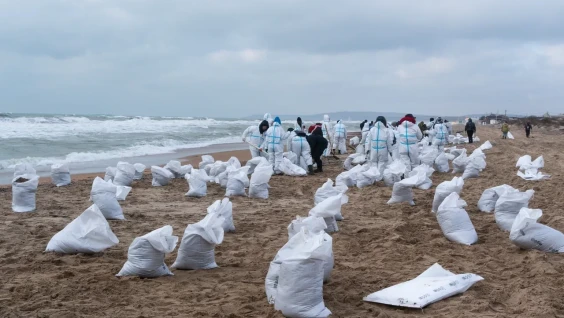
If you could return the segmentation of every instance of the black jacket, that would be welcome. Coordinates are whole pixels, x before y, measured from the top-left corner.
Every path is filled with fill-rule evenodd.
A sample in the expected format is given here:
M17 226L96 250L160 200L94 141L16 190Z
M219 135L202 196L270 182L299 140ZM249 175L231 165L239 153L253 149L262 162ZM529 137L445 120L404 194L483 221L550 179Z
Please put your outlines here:
M476 127L474 123L475 122L467 122L465 127L465 131L471 131L476 132Z
M324 138L322 134L322 130L318 127L311 135L307 137L307 140L310 146L311 150L311 154L313 158L317 158L321 157L321 156L328 145L328 141Z

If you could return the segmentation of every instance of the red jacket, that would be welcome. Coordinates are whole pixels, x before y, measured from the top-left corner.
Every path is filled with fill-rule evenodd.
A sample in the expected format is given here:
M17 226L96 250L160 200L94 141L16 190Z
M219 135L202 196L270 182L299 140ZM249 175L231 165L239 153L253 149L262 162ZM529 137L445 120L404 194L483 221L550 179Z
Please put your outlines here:
M414 124L416 124L416 119L413 117L404 117L398 122L398 126L402 124L404 121L408 121Z

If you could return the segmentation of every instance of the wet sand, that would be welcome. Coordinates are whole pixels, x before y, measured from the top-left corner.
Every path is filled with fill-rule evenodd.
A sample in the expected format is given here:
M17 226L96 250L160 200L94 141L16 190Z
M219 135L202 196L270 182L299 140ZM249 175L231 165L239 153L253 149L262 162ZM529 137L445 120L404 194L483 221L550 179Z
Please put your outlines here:
M209 205L223 197L225 190L214 184L208 187L208 196L198 199L184 197L188 189L186 180L176 179L167 187L152 187L150 173L146 171L144 180L134 182L132 192L122 205L127 221L108 221L121 243L98 255L60 255L43 252L50 238L90 205L88 201L93 175L73 176L72 186L59 188L43 182L38 188L36 212L21 214L11 213L11 186L0 186L0 317L282 317L267 302L264 290L264 280L270 261L287 240L287 226L296 215L305 216L313 205L314 192L329 178L334 178L342 171L341 163L331 159L323 174L302 178L275 176L271 182L270 199L232 198L236 232L226 234L224 242L216 248L216 260L220 268L206 271L174 271L174 276L154 279L124 278L114 277L127 259L127 249L134 238L168 224L173 226L175 235L181 237L186 226L203 218ZM450 242L443 235L431 208L435 188L441 181L453 179L453 173L432 175L434 186L429 191L415 190L416 206L386 204L391 195L391 189L379 184L363 189L349 189L350 203L342 207L345 220L339 223L340 232L333 234L335 265L330 282L324 286L324 303L338 317L564 317L564 277L564 259L562 255L520 250L509 241L508 234L497 228L493 214L480 213L475 205L484 189L506 183L521 190L532 189L537 191L529 206L543 210L542 222L564 232L564 216L561 208L564 191L562 151L564 144L563 135L544 135L535 132L534 139L526 139L523 132L513 132L516 140L501 140L499 131L478 126L481 142L489 139L495 146L486 152L488 166L477 179L468 179L460 196L470 204L467 210L479 236L479 243L469 247ZM485 278L463 294L435 303L422 310L405 309L363 302L362 298L375 291L414 278L435 262L456 273L472 272ZM553 176L551 180L527 183L516 175L515 161L524 154L544 155L546 165L544 172ZM165 263L170 266L176 258L176 251L166 256ZM215 155L215 159L226 160L233 154ZM479 144L465 146L473 150ZM243 161L244 152L236 154ZM200 162L191 158L192 165Z

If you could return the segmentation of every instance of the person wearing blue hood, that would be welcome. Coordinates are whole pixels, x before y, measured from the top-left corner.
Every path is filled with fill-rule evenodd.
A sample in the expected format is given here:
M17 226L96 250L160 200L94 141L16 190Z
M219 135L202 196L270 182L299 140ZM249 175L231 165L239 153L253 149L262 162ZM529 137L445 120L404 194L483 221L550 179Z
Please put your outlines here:
M281 173L279 166L283 159L283 155L284 149L283 139L285 139L285 133L281 125L281 121L279 117L275 117L273 124L265 133L265 139L260 149L261 151L266 149L268 154L268 159L270 163L273 167L275 175Z

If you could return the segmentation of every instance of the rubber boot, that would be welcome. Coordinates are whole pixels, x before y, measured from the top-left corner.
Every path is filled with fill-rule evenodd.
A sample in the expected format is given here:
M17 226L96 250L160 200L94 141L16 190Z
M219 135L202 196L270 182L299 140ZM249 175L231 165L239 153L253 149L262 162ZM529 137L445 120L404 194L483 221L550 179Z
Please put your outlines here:
M313 175L314 174L313 165L308 165L308 171L310 175Z

